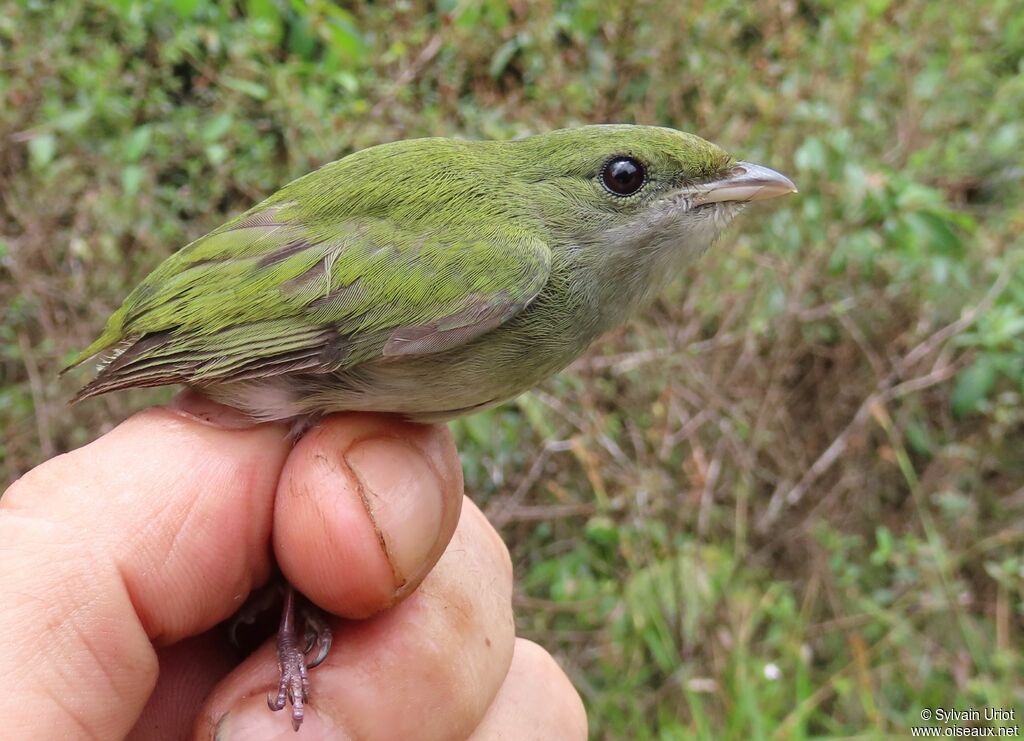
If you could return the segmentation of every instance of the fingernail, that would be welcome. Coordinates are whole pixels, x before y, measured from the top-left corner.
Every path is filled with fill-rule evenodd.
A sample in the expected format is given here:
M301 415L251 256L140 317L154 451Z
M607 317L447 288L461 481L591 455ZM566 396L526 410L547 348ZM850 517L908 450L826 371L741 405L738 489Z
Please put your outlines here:
M269 710L261 695L254 698L247 698L221 718L215 729L214 741L274 741L294 741L297 737L307 741L318 739L333 741L350 741L354 738L342 728L335 725L329 717L320 715L314 707L306 704L304 717L298 737L291 725L290 706L286 706L283 710L276 712Z
M230 429L246 429L256 426L258 422L248 417L236 409L214 402L193 389L187 388L175 396L167 407L173 411L188 418L213 426Z
M376 438L357 443L345 455L346 462L361 484L363 500L396 577L396 591L417 578L430 566L428 560L437 543L443 518L443 494L438 478L421 451L401 440L390 438Z

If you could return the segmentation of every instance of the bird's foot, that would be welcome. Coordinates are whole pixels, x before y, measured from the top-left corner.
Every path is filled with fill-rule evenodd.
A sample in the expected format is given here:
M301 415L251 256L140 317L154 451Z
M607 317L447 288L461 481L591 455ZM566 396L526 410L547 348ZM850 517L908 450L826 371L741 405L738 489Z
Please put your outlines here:
M325 660L332 646L332 633L323 613L316 607L307 603L302 603L298 609L302 616L305 624L304 636L305 640L305 654L307 658L307 667L311 669L316 667Z
M293 730L299 731L304 715L305 705L309 700L310 686L308 670L317 666L325 659L331 647L332 639L330 629L326 621L315 607L305 604L300 608L295 607L297 601L294 588L289 585L285 588L283 612L277 639L277 648L280 677L277 695L268 694L268 706L277 712L290 703ZM304 623L301 642L296 626L297 612L301 614Z
M282 632L278 639L278 660L280 671L280 680L277 695L268 694L268 706L275 711L282 710L287 703L291 705L292 728L298 731L303 720L305 704L309 697L310 685L305 655L297 644L294 634L288 635Z

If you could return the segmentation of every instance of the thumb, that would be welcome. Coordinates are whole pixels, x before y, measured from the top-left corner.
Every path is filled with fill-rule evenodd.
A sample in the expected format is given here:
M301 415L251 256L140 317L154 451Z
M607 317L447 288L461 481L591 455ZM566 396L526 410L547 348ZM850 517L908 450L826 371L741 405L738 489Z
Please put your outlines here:
M457 527L462 503L463 481L459 458L447 427L412 424L384 415L346 414L331 416L298 441L281 474L274 513L274 546L277 560L286 577L297 589L331 613L352 618L365 617L386 608L413 590L439 559Z
M10 738L123 737L134 723L157 679L157 659L151 642L170 643L206 630L235 612L253 585L264 581L269 571L268 544L276 483L290 446L282 426L262 425L240 430L228 410L207 408L202 417L163 407L142 412L91 444L42 464L14 484L0 500L0 609L0 676L16 679L17 692L0 692L0 715Z

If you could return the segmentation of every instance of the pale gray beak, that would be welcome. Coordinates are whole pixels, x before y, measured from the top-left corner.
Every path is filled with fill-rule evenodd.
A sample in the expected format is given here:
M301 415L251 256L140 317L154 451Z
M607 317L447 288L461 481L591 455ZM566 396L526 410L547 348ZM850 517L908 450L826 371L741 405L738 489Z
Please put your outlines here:
M726 177L696 186L690 202L695 205L724 202L746 202L773 198L797 192L797 188L790 179L778 172L766 167L746 162L738 162Z

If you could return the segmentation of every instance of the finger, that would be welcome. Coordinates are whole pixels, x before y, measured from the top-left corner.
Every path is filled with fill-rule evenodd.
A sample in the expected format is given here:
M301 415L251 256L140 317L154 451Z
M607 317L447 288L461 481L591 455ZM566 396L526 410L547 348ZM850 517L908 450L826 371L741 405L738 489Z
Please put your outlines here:
M568 678L549 653L533 642L521 638L516 640L511 667L498 694L483 720L471 737L469 741L499 741L503 739L515 739L523 741L563 741L586 740L588 736L587 718L583 703Z
M159 674L156 685L134 726L126 738L127 741L149 741L153 739L187 738L194 723L195 715L217 683L237 665L238 658L225 640L223 631L215 629L158 649Z
M311 673L312 691L302 731L308 738L415 739L421 740L467 738L485 714L508 671L515 637L511 609L511 566L506 548L478 509L466 501L456 532L447 550L419 588L399 604L369 620L337 622L335 646L325 663ZM288 716L267 711L265 695L278 682L273 647L268 645L251 657L216 690L197 727L197 736L208 738L215 733L218 740L293 738Z
M418 584L442 554L458 522L462 496L461 466L449 432L445 426L423 426L380 415L348 414L333 416L309 432L297 444L282 472L274 515L274 549L283 573L298 590L332 613L348 617L364 617L385 608Z
M0 693L0 716L16 738L91 735L105 738L122 737L132 726L156 681L157 661L150 641L169 643L206 630L235 611L255 583L265 580L269 570L268 544L275 484L290 446L283 427L267 425L231 430L241 421L225 409L191 399L194 413L162 408L139 413L94 443L41 465L16 482L0 502L0 634L6 637L0 658L0 676L18 677L18 693Z

